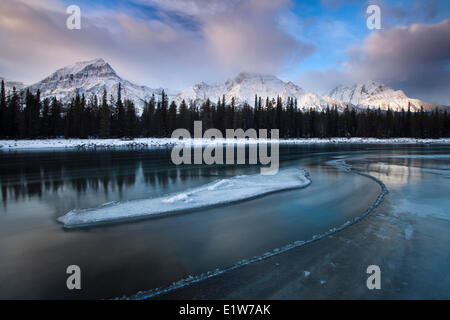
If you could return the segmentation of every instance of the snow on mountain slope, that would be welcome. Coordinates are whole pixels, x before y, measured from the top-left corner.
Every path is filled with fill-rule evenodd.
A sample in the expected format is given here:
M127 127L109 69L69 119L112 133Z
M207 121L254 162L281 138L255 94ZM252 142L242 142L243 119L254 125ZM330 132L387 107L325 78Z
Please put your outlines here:
M422 105L425 110L430 110L440 106L427 103L417 99L412 99L406 96L404 92L400 90L395 90L383 84L372 81L366 83L351 85L353 86L340 86L332 89L328 95L328 97L348 102L361 108L379 108L386 111L389 108L395 111L407 110L409 105L411 106L411 111L419 111Z
M8 92L13 90L14 86L18 91L25 87L24 83L18 81L14 81L8 80L3 77L0 77L0 83L2 80L4 81L6 94L8 94Z
M236 105L242 105L247 102L250 106L254 105L255 94L264 100L268 97L270 99L276 99L279 95L285 104L289 97L297 99L298 107L305 110L310 108L314 108L319 111L323 110L327 105L336 104L339 110L343 110L346 104L336 99L328 98L324 99L312 92L306 91L300 87L291 82L285 82L274 76L249 73L240 73L237 77L224 83L209 84L202 82L184 90L175 97L177 104L184 100L188 103L193 102L200 104L209 98L212 103L215 103L224 96L228 104L234 96Z
M351 108L363 109L369 108L380 108L385 110L389 107L393 110L407 110L410 104L412 111L418 111L422 105L425 110L444 107L426 103L420 100L407 97L403 91L397 91L381 83L371 82L349 86L340 86L335 88L326 96L320 96L304 89L291 82L285 82L275 76L250 73L240 73L237 77L222 83L209 84L202 82L184 90L177 94L172 94L166 89L170 100L175 100L179 105L183 99L188 103L192 101L199 105L209 98L211 102L215 103L224 96L228 104L234 96L237 107L247 103L253 107L255 95L262 98L265 104L266 98L275 99L279 96L285 104L289 97L297 99L297 104L299 108L306 111L311 107L320 112L327 107L336 105L339 111L343 111L347 105ZM108 101L111 94L116 98L119 82L122 86L122 99L129 99L135 102L137 113L141 113L146 102L154 93L158 100L163 89L155 89L135 84L120 77L110 65L101 58L89 61L78 62L72 65L61 68L43 80L26 88L22 82L5 81L6 91L12 90L13 85L19 90L28 88L33 92L40 90L42 99L55 97L67 104L74 97L77 91L88 99L94 94L101 100L105 88L108 94Z
M54 97L68 103L75 95L77 91L81 94L84 94L88 100L93 95L95 95L101 100L105 88L108 95L108 101L111 94L117 99L117 91L119 83L121 83L122 91L122 99L131 99L136 105L136 109L138 113L142 112L145 102L151 98L152 94L159 95L161 94L162 89L152 89L148 87L137 85L118 76L112 67L102 59L95 59L95 60L79 62L69 66L63 67L41 81L28 87L33 92L40 90L42 99Z

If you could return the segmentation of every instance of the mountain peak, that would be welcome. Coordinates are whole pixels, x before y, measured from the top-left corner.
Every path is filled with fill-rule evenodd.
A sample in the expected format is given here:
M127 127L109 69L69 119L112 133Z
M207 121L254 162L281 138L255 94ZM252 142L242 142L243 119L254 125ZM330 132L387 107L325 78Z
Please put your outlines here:
M428 109L436 107L415 99L410 99L402 91L393 89L376 81L368 81L348 86L339 86L332 90L328 96L323 97L309 91L305 91L301 87L290 81L286 82L273 75L248 72L241 72L233 79L223 82L210 84L201 82L184 90L177 95L173 93L168 95L178 103L184 100L188 102L192 101L198 105L208 99L214 102L224 97L228 104L233 98L237 107L246 104L253 105L256 96L262 99L274 100L279 97L285 104L291 98L295 98L300 109L305 110L312 108L318 111L324 110L328 105L335 105L341 112L349 104L356 108L366 109L366 107L396 110L407 110L410 105L412 111L420 110L421 105ZM90 60L77 62L73 64L59 69L43 80L28 87L32 92L40 90L42 99L54 97L66 103L70 101L77 92L88 97L97 96L100 100L105 89L112 97L117 97L119 83L121 83L122 99L129 99L135 102L137 110L141 112L146 102L151 98L153 94L160 95L163 89L153 89L135 84L120 77L109 64L102 57ZM24 86L17 83L5 82L6 87L13 85L17 88Z
M286 104L289 98L294 98L298 100L298 105L305 109L312 108L316 108L316 110L321 110L326 107L327 101L312 92L307 92L292 82L286 82L272 75L245 72L241 72L237 77L224 83L208 84L202 82L183 91L175 98L179 104L182 100L191 101L198 105L209 99L214 102L224 97L228 104L233 98L237 106L241 106L247 103L252 106L254 104L255 96L265 100L267 99L274 100L279 97ZM340 105L339 108L344 109Z
M41 92L41 98L48 98L55 97L64 102L70 101L76 93L85 94L87 98L94 96L101 99L104 90L115 97L120 82L122 86L122 98L131 100L135 102L137 111L140 113L145 105L145 101L149 100L153 94L160 94L161 89L152 89L145 86L140 86L124 79L117 75L114 69L103 58L97 58L92 60L80 61L68 66L61 68L43 80L28 87L33 92L39 89Z
M102 58L96 58L91 60L81 61L75 62L72 66L78 65L79 66L96 65L104 65L108 63Z
M102 58L97 58L92 60L89 62L92 63L106 64L105 60Z
M264 82L265 81L282 81L275 76L267 74L256 73L246 72L242 72L238 74L234 80L234 82L239 83L241 83L246 80L260 81Z
M335 91L336 90L359 90L359 91L363 90L370 91L376 88L389 88L384 84L373 80L369 80L364 82L356 83L349 85L340 85L332 89L331 92Z
M88 72L97 72L101 75L116 75L115 71L104 59L100 58L95 59L86 61L75 62L77 63L62 68L56 71L57 74L71 74L73 75L87 71Z
M396 111L406 110L410 107L414 111L418 111L423 106L427 108L429 104L426 103L417 99L408 98L404 92L400 90L396 90L382 83L375 81L365 81L367 82L351 85L353 86L339 86L331 90L328 96L333 99L338 99L365 108L369 107L372 108L379 108L385 110L389 109Z

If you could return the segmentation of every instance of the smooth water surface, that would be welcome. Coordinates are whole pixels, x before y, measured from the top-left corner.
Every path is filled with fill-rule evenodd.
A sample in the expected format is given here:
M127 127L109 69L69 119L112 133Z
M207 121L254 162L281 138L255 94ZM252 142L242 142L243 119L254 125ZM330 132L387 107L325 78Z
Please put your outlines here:
M133 294L140 290L163 287L186 277L229 266L241 260L257 256L295 241L307 240L362 214L375 201L381 190L376 182L358 174L345 172L325 163L335 159L345 159L356 168L382 180L399 195L398 211L407 206L424 206L433 210L420 211L447 217L449 205L449 188L450 148L437 146L281 146L281 168L303 168L309 172L312 184L305 188L278 192L246 201L200 210L193 210L176 215L125 223L66 231L56 219L73 210L91 208L113 201L121 202L160 197L178 193L226 178L259 173L258 166L175 166L170 163L170 149L145 150L14 152L0 152L0 181L2 193L0 211L0 298L109 298ZM82 291L69 291L66 287L66 268L70 265L79 265L82 271ZM438 154L441 158L429 157Z

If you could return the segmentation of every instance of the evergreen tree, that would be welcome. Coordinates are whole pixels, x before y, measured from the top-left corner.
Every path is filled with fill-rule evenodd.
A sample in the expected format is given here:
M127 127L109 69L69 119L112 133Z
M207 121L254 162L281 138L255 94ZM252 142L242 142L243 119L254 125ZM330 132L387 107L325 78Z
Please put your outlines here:
M258 133L258 131L260 127L260 115L259 100L257 95L255 94L254 106L253 113L253 120L255 131L256 129Z
M39 134L40 128L40 112L41 106L40 95L40 91L38 90L35 97L27 88L26 95L26 100L24 112L25 128L25 133L26 137L32 138L36 138Z
M8 137L15 139L22 138L20 137L25 137L26 132L25 131L25 123L22 117L20 103L20 98L17 92L15 86L12 92L8 99L8 124L6 128L8 133Z
M136 114L135 106L133 102L129 100L125 100L126 114L126 136L130 137L135 137L137 132L136 130L137 126L137 122L138 122Z
M155 113L155 130L156 128L155 135L158 137L167 137L168 135L167 121L168 105L168 98L164 90L163 90L161 94L161 101L158 101L157 106Z
M115 113L114 130L114 134L115 134L119 137L123 137L125 136L126 120L126 112L122 101L121 92L121 83L119 83L117 93L117 97Z
M167 116L167 121L168 133L169 137L175 129L177 129L176 124L177 126L177 107L174 101L172 101L169 108Z
M206 102L203 103L201 107L201 118L203 129L206 130L210 128L212 128L212 118L211 107L211 103L209 99L207 99Z
M109 106L107 102L107 93L105 88L102 99L102 105L100 109L99 124L100 128L99 132L101 138L109 138L110 136L111 124L111 114Z
M50 116L49 125L50 127L49 132L49 136L52 137L58 137L63 135L63 129L61 111L62 113L61 106L61 105L55 97L53 97L52 100L50 108Z
M412 135L412 121L411 108L410 103L409 103L405 121L405 131L406 137L411 137Z
M266 97L264 107L262 98L255 95L253 108L247 103L237 106L234 97L227 106L224 95L214 105L208 98L199 108L192 100L189 105L183 100L179 106L173 101L169 103L167 95L162 92L160 101L156 102L154 94L146 104L140 117L136 113L134 102L127 99L122 103L120 83L116 102L112 94L109 104L107 100L108 93L104 90L100 107L97 97L93 94L87 102L85 96L77 93L67 105L63 105L55 98L41 100L39 90L34 94L28 90L21 95L14 89L7 97L3 81L0 90L0 136L15 139L21 138L58 137L62 135L81 138L94 137L108 138L113 136L120 137L135 137L139 136L164 137L169 136L176 128L187 128L193 135L193 122L199 120L203 121L203 129L218 128L224 135L227 129L280 129L280 138L309 137L378 137L382 138L399 137L435 138L450 136L450 126L448 113L437 109L427 113L423 107L418 112L413 112L410 105L407 111L394 112L391 108L360 111L348 106L342 112L338 112L337 105L329 106L319 112L312 108L299 107L296 99L289 97L284 101L279 97L272 99ZM22 110L22 95L25 103Z
M45 98L43 102L42 118L40 122L40 136L43 137L48 137L50 134L50 102L48 98Z
M236 110L235 99L233 96L231 100L230 111L230 118L229 116L230 122L230 126L229 128L235 129L237 128L236 121Z
M155 117L155 97L153 93L152 96L148 103L146 103L143 112L141 119L142 133L143 136L146 137L154 136L155 134L154 115Z
M177 127L179 128L183 128L189 130L190 128L191 119L191 115L188 109L188 107L184 99L183 99L180 105L179 110L179 114L177 118Z
M0 137L3 137L7 135L6 127L7 125L7 111L6 96L4 80L2 79L1 83L0 94Z

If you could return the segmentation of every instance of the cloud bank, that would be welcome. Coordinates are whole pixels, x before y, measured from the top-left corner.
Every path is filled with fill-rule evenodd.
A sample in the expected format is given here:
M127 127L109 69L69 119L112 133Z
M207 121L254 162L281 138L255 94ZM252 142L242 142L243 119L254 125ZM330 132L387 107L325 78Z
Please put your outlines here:
M409 95L434 103L450 105L450 18L436 24L415 24L404 27L396 27L372 32L363 42L361 46L351 46L347 48L349 59L341 64L341 68L325 70L308 71L302 76L300 81L308 83L322 91L339 84L350 84L365 81L375 80L388 84L395 88L401 88Z
M280 28L278 18L292 3L287 0L253 0L237 1L195 0L179 1L173 0L135 1L136 5L130 11L86 9L81 4L82 22L81 30L67 30L66 25L67 15L63 6L57 1L1 0L0 5L0 37L2 44L0 55L0 73L12 78L33 82L39 80L58 67L81 60L103 57L115 67L119 74L131 80L150 85L180 88L201 80L216 80L236 75L239 71L250 71L276 74L293 63L299 63L314 51L313 46L295 39ZM151 17L144 15L149 9L154 13Z
M180 90L200 81L222 81L243 71L286 75L303 87L322 93L333 86L369 80L377 80L404 91L410 96L434 103L450 105L450 19L442 19L442 2L435 0L425 2L417 0L408 8L388 1L322 0L311 9L309 3L291 0L125 0L117 2L123 5L88 6L91 2L81 0L82 30L67 30L66 25L66 8L60 0L1 0L0 5L0 76L29 83L39 81L57 68L79 61L101 57L108 61L121 76L137 83ZM374 31L369 34L360 32L365 26L363 6L368 3L379 3L382 7L383 29ZM343 10L355 10L355 22L340 18L350 15ZM313 12L302 16L297 11L300 3L302 12ZM315 9L325 14L315 15ZM361 9L348 9L357 6ZM337 17L329 14L334 11Z

